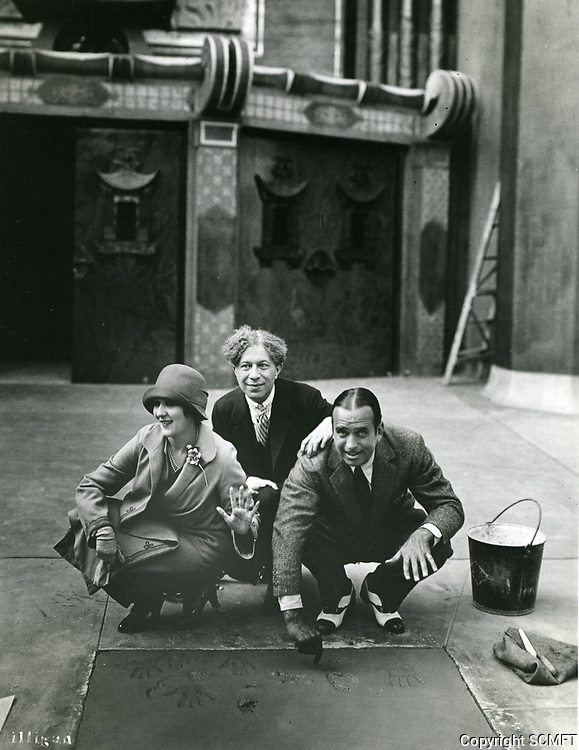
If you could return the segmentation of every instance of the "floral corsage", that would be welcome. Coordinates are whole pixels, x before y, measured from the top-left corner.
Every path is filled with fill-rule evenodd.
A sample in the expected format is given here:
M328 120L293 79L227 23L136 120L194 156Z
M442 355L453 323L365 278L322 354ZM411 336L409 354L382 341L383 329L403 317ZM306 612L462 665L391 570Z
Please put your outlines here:
M201 454L198 447L190 445L186 445L187 451L186 463L196 467L200 468L203 474L206 486L208 486L207 478L203 467L200 462L201 462Z

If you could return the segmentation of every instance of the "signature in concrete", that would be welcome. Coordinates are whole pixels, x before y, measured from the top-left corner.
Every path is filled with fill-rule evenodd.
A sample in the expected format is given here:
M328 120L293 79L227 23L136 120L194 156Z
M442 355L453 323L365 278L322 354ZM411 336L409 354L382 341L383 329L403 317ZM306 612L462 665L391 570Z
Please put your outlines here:
M272 674L276 677L280 677L282 684L301 684L312 683L314 680L308 679L307 675L298 673L291 673L278 671L274 671Z

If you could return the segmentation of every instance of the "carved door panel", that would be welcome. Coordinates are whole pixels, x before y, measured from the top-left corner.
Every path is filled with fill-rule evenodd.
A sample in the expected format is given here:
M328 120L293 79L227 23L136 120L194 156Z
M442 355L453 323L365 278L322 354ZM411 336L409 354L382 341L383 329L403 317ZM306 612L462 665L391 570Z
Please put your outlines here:
M182 135L174 131L91 129L77 131L74 285L74 315L72 380L76 382L144 383L153 382L162 366L177 360L180 348L180 261L180 201L182 158Z
M301 379L383 375L395 369L397 321L396 281L397 277L400 151L391 147L325 139L245 137L241 150L240 260L236 323L268 328L288 341L289 353L284 375Z

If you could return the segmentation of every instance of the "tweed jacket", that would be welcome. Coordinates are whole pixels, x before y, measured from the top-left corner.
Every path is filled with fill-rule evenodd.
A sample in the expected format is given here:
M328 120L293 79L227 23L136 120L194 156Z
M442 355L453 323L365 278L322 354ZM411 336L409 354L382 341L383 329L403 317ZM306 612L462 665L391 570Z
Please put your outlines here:
M306 384L278 378L276 382L271 414L268 438L271 456L271 465L264 461L264 453L257 441L248 405L244 393L238 388L226 394L215 402L212 413L212 420L214 431L233 444L237 450L238 459L248 476L256 476L274 481L280 488L296 461L301 442L324 418L332 414L332 406L322 396L318 390Z
M125 565L130 565L143 559L170 551L178 545L178 534L170 524L145 512L150 501L155 498L164 463L164 440L159 424L148 424L113 456L94 471L84 477L76 491L76 507L68 513L71 530L55 547L58 552L82 572L90 592L97 589L91 585L98 560L94 552L96 531L103 526L112 525L125 558ZM188 515L188 525L193 524L202 533L229 533L228 526L215 509L218 505L230 513L229 487L238 487L245 482L246 476L237 460L234 447L201 423L197 445L201 454L200 467L185 463L176 481L163 496L183 497ZM113 497L132 480L132 488L123 499Z
M394 554L413 531L426 521L433 523L442 533L441 543L448 546L447 557L453 553L448 542L465 521L462 505L419 434L397 426L387 425L383 436L377 445L373 464L371 514L366 520L354 497L352 469L342 460L334 444L330 443L323 451L311 458L301 455L283 487L273 533L274 589L277 596L300 593L303 552L312 524L321 524L349 561L383 561ZM378 551L384 555L380 560L373 556Z

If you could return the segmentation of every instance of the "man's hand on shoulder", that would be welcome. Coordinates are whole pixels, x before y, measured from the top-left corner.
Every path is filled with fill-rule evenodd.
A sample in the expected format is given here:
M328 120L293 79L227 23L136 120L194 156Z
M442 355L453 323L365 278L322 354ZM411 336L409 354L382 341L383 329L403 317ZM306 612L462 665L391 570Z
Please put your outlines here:
M285 622L288 634L296 646L298 652L304 654L309 654L314 655L314 665L320 661L323 652L322 639L320 633L303 618L303 609L291 609L283 612Z
M275 490L279 490L277 484L270 480L257 477L253 476L249 476L246 480L247 487L254 492L257 492L261 489L265 487L269 487Z
M299 453L312 457L325 448L332 437L332 417L328 416L301 442Z
M403 563L403 574L408 581L411 577L415 581L419 581L439 569L431 553L431 549L435 539L432 531L422 527L416 529L396 554L390 559L385 561L385 564L392 564L401 559ZM430 566L431 571L427 570Z

